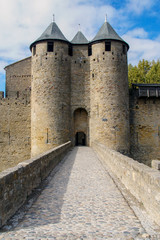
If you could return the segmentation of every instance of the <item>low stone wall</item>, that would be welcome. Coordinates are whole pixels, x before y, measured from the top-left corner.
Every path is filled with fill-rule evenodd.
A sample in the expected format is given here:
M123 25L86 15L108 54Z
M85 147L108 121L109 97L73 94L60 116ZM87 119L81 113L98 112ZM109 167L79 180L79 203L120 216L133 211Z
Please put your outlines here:
M93 148L97 153L99 157L108 167L120 180L136 199L143 204L145 208L148 213L157 224L160 225L160 175L159 171L151 168L130 158L119 153L113 150L109 149L105 146L99 143L94 142L92 145Z
M27 197L31 194L32 190L39 186L43 179L45 179L54 168L60 161L71 147L71 141L66 143L46 152L43 154L20 163L15 167L6 170L0 173L0 227L2 227L6 222L22 205L26 201Z

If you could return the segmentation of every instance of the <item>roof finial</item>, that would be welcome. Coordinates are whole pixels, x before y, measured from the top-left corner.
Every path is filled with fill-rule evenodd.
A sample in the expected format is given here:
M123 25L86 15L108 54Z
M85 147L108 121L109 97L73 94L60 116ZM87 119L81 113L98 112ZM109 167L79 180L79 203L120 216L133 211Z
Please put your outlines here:
M81 31L81 26L82 25L78 24L78 30Z
M105 22L107 22L107 13L105 16Z
M53 22L55 22L55 14L53 14Z

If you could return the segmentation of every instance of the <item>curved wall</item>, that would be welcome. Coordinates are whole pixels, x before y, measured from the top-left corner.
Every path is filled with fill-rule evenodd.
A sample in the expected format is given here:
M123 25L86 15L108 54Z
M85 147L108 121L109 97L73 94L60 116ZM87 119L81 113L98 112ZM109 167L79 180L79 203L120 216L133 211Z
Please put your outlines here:
M128 81L127 54L123 52L123 43L116 41L111 41L111 51L105 51L105 41L101 41L103 42L96 43L92 45L92 55L90 58L90 84L91 92L90 90L91 108L91 142L95 140L104 144L111 148L119 151L125 153L129 153L129 104Z
M36 54L32 56L32 74L31 115L31 150L32 156L42 153L49 149L53 147L61 144L69 140L70 130L70 63L70 56L68 56L68 43L60 41L54 41L54 52L47 52L47 42L38 43L36 46Z

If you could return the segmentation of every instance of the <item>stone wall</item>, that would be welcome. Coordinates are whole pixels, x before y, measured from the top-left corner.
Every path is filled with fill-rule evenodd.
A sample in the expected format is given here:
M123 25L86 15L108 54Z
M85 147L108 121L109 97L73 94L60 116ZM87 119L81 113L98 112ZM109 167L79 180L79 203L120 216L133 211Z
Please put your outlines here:
M130 118L131 140L131 157L150 166L151 164L151 160L154 159L160 159L160 99L158 98L138 98L132 95L130 97Z
M3 92L1 92L0 101L0 111L1 115L0 120L0 171L14 166L20 162L29 158L30 158L31 144L31 108L30 104L31 84L31 57L30 57L17 62L10 65L5 68L6 72L6 98L4 98Z
M90 57L90 62L91 66L90 71L90 86L91 90L90 92L91 112L90 114L91 142L96 140L104 144L105 143L109 147L116 150L127 153L129 152L129 102L128 79L127 58L127 54L123 52L123 45L121 42L111 41L111 51L105 51L105 41L92 44L92 54Z
M14 63L6 67L5 66L6 74L6 97L14 97L19 98L17 97L22 96L26 97L29 93L30 96L31 80L31 57L29 57L27 58L22 60Z
M33 74L31 97L32 100L31 103L31 152L32 156L35 156L63 143L70 139L70 57L68 54L68 42L54 41L54 52L47 52L47 42L41 42L36 45L36 54L32 56L32 76Z
M0 171L2 171L6 169L14 166L26 159L30 158L31 144L30 145L31 130L30 126L31 126L31 113L30 101L29 97L27 98L14 98L10 97L12 98L1 98L0 101L0 116L1 114L0 121Z
M147 166L117 152L106 147L106 146L96 142L95 141L92 145L93 148L97 153L99 157L115 175L125 186L137 200L143 204L145 208L148 213L156 223L160 225L160 175L158 170L154 170Z
M80 108L82 108L86 110L89 116L90 108L90 57L88 57L88 45L73 45L73 55L71 58L71 118L71 131L72 141L74 144L75 140L75 135L76 133L74 127L74 111ZM87 134L87 145L89 142L89 133L88 129L85 133Z
M47 177L52 170L63 157L71 147L71 143L69 142L62 145L34 158L24 161L13 168L8 169L0 173L0 227L2 227L11 216L20 208L27 198L31 193L34 188L38 187L41 182Z

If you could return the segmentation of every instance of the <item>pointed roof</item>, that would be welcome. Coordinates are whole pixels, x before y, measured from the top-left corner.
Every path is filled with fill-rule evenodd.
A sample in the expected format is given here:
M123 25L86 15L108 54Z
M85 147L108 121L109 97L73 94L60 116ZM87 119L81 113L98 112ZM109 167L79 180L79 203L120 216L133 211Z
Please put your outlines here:
M38 39L31 44L30 49L32 48L32 47L35 43L47 40L58 40L65 41L69 42L68 41L63 34L55 22L52 22L42 34Z
M129 45L120 37L112 27L106 20L103 25L101 27L97 34L93 39L91 42L94 42L102 40L115 40L123 42L127 45L127 46L129 50Z
M89 42L81 31L78 31L77 33L71 42L73 44L88 44Z

